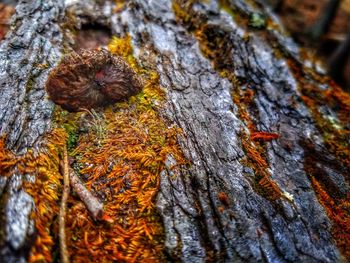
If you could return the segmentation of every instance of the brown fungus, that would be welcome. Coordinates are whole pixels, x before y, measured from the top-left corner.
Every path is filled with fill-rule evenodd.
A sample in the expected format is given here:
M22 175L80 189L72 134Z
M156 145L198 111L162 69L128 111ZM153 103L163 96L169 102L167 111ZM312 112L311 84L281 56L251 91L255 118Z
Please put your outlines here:
M63 59L56 68L52 70L46 83L46 89L51 100L66 110L75 112L80 110L93 108L103 106L127 99L141 90L142 86L141 82L134 70L121 58L113 55L107 50L102 49L98 50L81 50L78 52L73 52L63 58Z

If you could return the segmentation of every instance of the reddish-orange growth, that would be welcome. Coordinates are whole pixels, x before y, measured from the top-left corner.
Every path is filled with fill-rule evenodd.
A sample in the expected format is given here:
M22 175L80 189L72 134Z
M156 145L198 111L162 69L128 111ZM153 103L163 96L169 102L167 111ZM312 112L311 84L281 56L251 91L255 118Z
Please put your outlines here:
M26 182L25 188L34 199L35 203L35 210L32 216L34 218L37 235L29 257L29 262L36 262L40 261L49 262L53 262L53 248L55 244L55 235L53 234L56 225L54 220L59 212L59 200L61 193L62 186L61 181L62 177L59 170L60 153L66 141L66 134L64 130L60 129L55 129L47 135L46 142L46 146L42 147L42 152L35 156L29 155L24 162L22 169L28 170L37 175L35 183Z
M12 6L8 4L6 4L0 3L0 22L1 20L0 27L0 40L2 40L4 38L10 27L10 19L14 12L15 12L15 8Z
M247 155L255 165L256 168L259 168L258 171L262 168L268 167L267 161L263 158L261 154L252 143L247 140L244 140L243 138L242 143L243 149L245 150Z
M35 153L29 149L27 153L21 156L16 156L5 148L5 142L4 138L0 139L0 175L11 176L13 169L23 174L30 174L35 176L35 183L24 181L24 188L33 198L35 202L35 209L31 215L35 222L35 226L37 235L28 260L30 262L52 262L52 249L54 245L54 238L52 234L53 219L58 215L58 206L57 202L60 194L61 186L60 180L61 176L58 169L59 159L59 153L63 146L66 140L66 135L64 130L60 129L55 129L44 139L46 143L42 145L40 151Z
M5 142L5 138L3 137L1 138L0 139L0 174L1 176L5 176L9 175L9 171L13 168L17 161L12 153L6 149Z
M348 139L349 130L348 125L350 122L350 95L345 92L332 81L328 78L317 74L312 70L308 70L290 59L288 63L295 76L299 81L299 88L302 95L301 98L311 111L317 127L323 136L325 146L330 153L337 157L344 167L350 170L350 149ZM333 222L332 234L338 246L347 259L350 259L350 207L349 196L346 198L332 199L326 191L328 186L322 184L312 177L312 183L319 200L322 205ZM324 107L325 105L335 112L337 117L337 126L320 111L320 107ZM319 89L319 83L328 84L328 89Z
M73 153L85 167L79 171L87 177L86 184L92 191L104 196L104 205L105 213L112 219L108 225L95 223L76 199L71 198L69 202L72 206L68 213L67 224L68 230L72 238L68 243L72 262L87 262L87 257L93 262L99 261L106 262L116 261L121 262L157 262L163 260L162 226L157 216L154 204L160 181L160 175L168 154L172 154L181 165L181 153L177 145L175 128L168 128L161 120L156 111L149 107L152 100L149 94L141 94L127 103L118 104L118 112L114 109L108 109L103 113L108 123L106 136L99 147L94 146L94 134L90 133L81 135L78 146Z
M224 206L228 207L230 203L230 200L228 196L225 192L219 192L218 194L218 198L220 201Z
M225 209L223 206L219 206L218 209L219 212L222 213L226 210Z
M247 139L243 139L242 142L243 149L244 149L249 160L248 165L249 163L254 172L256 177L256 181L259 187L258 191L262 194L267 198L271 200L275 200L281 197L281 191L277 184L271 179L267 169L268 169L268 163L257 148L262 148L257 145L253 145L253 142L248 141Z
M320 202L325 209L328 216L333 222L332 233L337 245L341 250L346 258L350 260L350 198L349 194L346 198L339 200L333 200L324 189L320 183L314 178L316 177L311 177L311 181Z
M90 216L82 204L73 196L69 200L70 207L67 218L67 231L71 238L67 241L72 262L155 262L164 261L163 229L155 207L155 202L160 183L160 173L164 168L166 158L171 154L176 160L178 166L186 163L178 146L176 138L180 132L176 127L169 127L160 117L157 110L161 104L163 93L159 86L157 74L147 72L139 68L136 61L131 54L130 36L123 39L114 38L109 46L112 52L125 58L134 68L136 72L142 71L145 85L141 93L122 103L106 109L98 115L105 120L98 123L87 132L80 135L77 147L71 154L79 164L80 172L85 180L85 185L103 201L105 213L109 218L108 223L96 223ZM97 130L105 130L102 135ZM103 123L106 127L98 127Z
M254 141L260 140L263 141L269 141L275 139L277 139L279 136L280 135L276 133L264 132L254 132L252 133L251 134L250 139Z

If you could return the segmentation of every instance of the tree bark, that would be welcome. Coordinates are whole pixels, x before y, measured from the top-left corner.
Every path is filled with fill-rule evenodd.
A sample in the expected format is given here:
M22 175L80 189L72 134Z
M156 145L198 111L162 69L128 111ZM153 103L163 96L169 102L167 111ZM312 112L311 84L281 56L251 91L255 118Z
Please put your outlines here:
M44 88L45 82L50 68L56 64L61 55L62 35L58 22L62 17L64 10L63 1L48 1L21 1L16 8L16 13L13 18L11 24L12 29L1 43L0 50L0 87L1 92L0 101L0 136L6 135L7 148L17 155L25 154L29 149L38 149L41 137L49 130L53 111L53 103L48 100ZM34 202L30 195L23 190L22 186L24 178L30 178L30 175L25 175L15 170L10 177L0 176L1 216L0 258L5 262L24 262L28 255L34 228L34 223L30 216L34 208ZM3 176L3 171L0 172Z
M349 169L346 150L343 160L329 144L318 116L326 121L329 132L348 131L349 126L338 113L349 114L349 105L334 105L326 102L317 108L319 116L308 102L318 102L318 92L333 91L333 87L327 79L308 66L299 53L299 47L284 34L277 21L258 1L197 1L130 1L121 11L114 13L111 1L95 5L93 1L70 2L39 0L31 2L23 1L18 4L12 30L1 44L0 51L1 92L0 105L1 135L7 135L7 148L19 155L32 148L38 150L42 136L50 129L53 105L46 97L44 88L49 70L54 67L61 55L61 49L68 40L63 37L61 22L66 8L76 16L78 23L95 22L110 28L113 35L123 36L130 34L137 61L147 69L155 69L166 94L166 103L161 116L184 131L177 138L185 155L192 165L172 170L175 161L170 154L167 159L167 168L162 172L157 206L163 222L165 234L165 249L170 261L199 262L209 261L223 262L337 262L344 260L334 234L336 223L321 203L313 180L319 181L338 204L349 195ZM0 246L0 256L8 262L24 262L30 247L28 242L35 229L29 216L35 204L21 186L23 175L15 172L9 177L1 177L2 223ZM278 138L255 142L250 139L250 133L259 131L277 133ZM255 28L251 23L251 17L258 12L267 23L266 28ZM37 64L48 64L48 69L38 69ZM339 142L344 137L339 137L336 132L334 141ZM308 85L313 87L311 96Z

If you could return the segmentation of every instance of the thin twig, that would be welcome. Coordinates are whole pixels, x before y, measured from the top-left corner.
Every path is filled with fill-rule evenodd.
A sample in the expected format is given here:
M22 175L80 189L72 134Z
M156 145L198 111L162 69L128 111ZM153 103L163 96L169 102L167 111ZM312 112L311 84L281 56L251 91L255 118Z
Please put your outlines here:
M92 195L90 191L86 188L79 178L79 177L73 169L68 165L69 180L71 185L71 187L74 191L79 197L84 204L87 209L94 220L96 221L100 220L110 224L114 222L114 220L104 212L103 205L97 198ZM60 170L64 170L64 165L62 161L60 164Z
M69 172L68 159L67 148L65 144L64 149L64 158L63 177L64 185L61 204L59 216L59 240L60 250L61 262L64 263L69 263L69 257L67 249L66 239L65 226L65 221L67 206L67 201L69 194L70 189L69 184Z
M83 202L90 213L94 220L99 220L103 219L104 215L103 204L99 202L99 200L90 193L83 184L75 173L73 169L69 168L69 172L70 180L72 187L74 190L78 195Z

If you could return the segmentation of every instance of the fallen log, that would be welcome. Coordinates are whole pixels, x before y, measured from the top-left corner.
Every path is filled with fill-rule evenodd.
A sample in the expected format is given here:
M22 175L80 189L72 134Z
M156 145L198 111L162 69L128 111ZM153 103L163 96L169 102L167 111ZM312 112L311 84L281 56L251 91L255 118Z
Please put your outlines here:
M45 95L44 86L49 72L58 62L62 46L72 44L72 35L63 36L62 20L65 11L74 18L78 31L82 24L95 23L109 28L113 35L131 40L134 63L143 69L138 72L156 71L164 94L164 105L152 104L146 110L156 109L169 127L176 126L181 130L176 137L188 164L179 164L173 155L167 154L160 174L157 198L153 200L163 227L163 251L158 260L193 262L215 261L256 262L336 262L349 259L348 203L350 166L349 161L349 97L326 76L316 71L299 54L299 48L281 29L277 20L257 1L149 1L135 0L115 6L109 1L66 2L66 6L60 1L23 1L18 4L12 30L0 47L1 94L0 99L1 135L7 135L6 147L16 155L20 155L31 149L40 153L42 136L52 128L53 105ZM26 174L15 173L1 179L2 217L4 221L0 244L0 254L8 263L25 261L31 248L28 241L35 231L30 215L35 206L33 200L20 185ZM130 255L123 254L123 246L131 248L131 235L125 229L132 226L125 219L115 223L119 234L113 249L104 238L103 226L89 230L101 238L89 239L89 233L84 234L86 250L73 255L76 259L89 258L116 260L143 260L139 250ZM96 174L103 174L101 182L108 184L115 165L122 160L127 160L135 166L143 168L159 157L154 153L140 157L140 152L106 157L106 167L96 167ZM130 184L134 170L125 166L126 173L120 193L130 191L136 186ZM116 137L122 142L138 143L143 137L129 134L127 139ZM151 230L143 241L143 248L153 239ZM272 135L266 141L257 136L256 131ZM47 69L37 68L38 64L47 64ZM112 108L116 114L121 107ZM101 190L101 194L107 195L107 190Z

